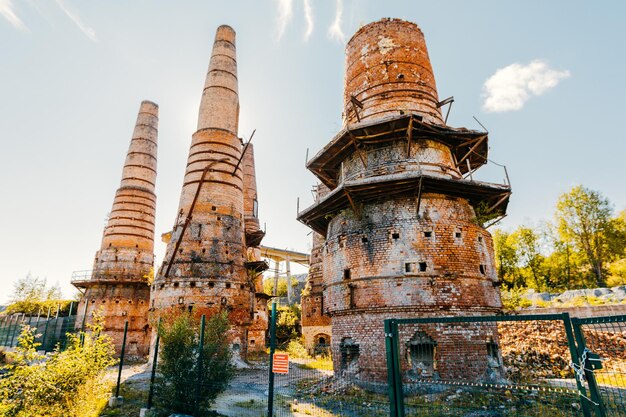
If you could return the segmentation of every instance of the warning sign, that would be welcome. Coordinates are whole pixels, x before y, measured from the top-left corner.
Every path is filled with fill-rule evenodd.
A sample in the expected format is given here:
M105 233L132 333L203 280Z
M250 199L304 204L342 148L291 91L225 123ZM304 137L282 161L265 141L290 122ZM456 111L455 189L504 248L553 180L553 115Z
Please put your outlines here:
M273 370L272 368L273 373L284 374L288 374L289 368L289 355L281 353L279 354L277 353L273 355Z

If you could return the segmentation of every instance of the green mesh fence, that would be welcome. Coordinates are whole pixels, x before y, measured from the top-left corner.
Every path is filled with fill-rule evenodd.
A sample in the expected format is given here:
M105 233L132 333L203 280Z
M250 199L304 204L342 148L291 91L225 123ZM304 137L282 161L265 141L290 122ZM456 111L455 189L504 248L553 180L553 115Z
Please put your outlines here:
M582 402L571 360L576 349L568 317L557 315L541 316L474 317L414 319L394 320L389 323L388 346L393 349L390 384L397 388L391 399L397 416L494 416L589 416L589 405Z
M582 319L573 318L572 320L581 356L579 371L579 377L585 384L589 391L596 415L603 417L626 416L626 316L613 316Z
M47 352L54 350L58 345L60 349L65 349L67 342L67 333L72 333L76 332L75 327L76 319L76 315L62 316L28 316L24 314L13 314L15 315L5 316L0 319L0 346L9 347L16 347L23 326L28 325L35 328L36 342L42 344L38 349Z

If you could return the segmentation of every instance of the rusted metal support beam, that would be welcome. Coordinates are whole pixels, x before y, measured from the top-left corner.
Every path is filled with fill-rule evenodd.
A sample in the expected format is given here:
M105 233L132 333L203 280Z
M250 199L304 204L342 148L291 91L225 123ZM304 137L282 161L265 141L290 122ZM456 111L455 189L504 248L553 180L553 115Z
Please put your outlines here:
M409 121L407 129L407 150L406 154L407 160L410 156L411 144L412 140L413 126L413 117L411 116L409 120Z
M353 210L358 217L362 217L361 216L360 210L357 207L353 200L348 191L344 189L344 192Z
M504 214L496 219L487 225L483 228L486 229L499 222L506 217L507 217L507 214Z
M476 143L472 146L466 154L458 160L459 164L465 161L474 151L487 137L487 135L484 135L477 139Z
M487 213L490 213L507 199L511 194L512 193L506 193L502 195L502 196L499 200L490 207L487 209Z
M420 216L419 212L421 204L422 183L423 176L420 176L418 187L417 203L416 212L416 217L419 218Z
M453 101L454 103L454 98L455 97L451 96L437 103L436 107L439 108L447 104L449 104L448 110L447 111L446 116L444 120L444 124L448 125L447 124L448 117L452 106Z
M363 155L361 150L358 145L356 139L348 127L347 131L350 137L351 142L353 145L359 157L360 158L364 168L366 167L366 161L364 155Z
M256 129L254 129L248 141L245 145L240 158L239 159L231 175L234 176L239 166L245 155L247 149L253 138L256 131Z
M167 278L171 269L174 260L177 254L185 232L192 218L193 210L197 201L203 184L206 176L210 168L215 164L221 162L227 161L227 158L222 158L219 160L213 161L207 165L203 171L195 194L184 223L183 222L182 230L178 238L173 252L165 272L164 277Z
M466 176L469 176L471 181L473 181L473 179L472 175L473 171L471 167L470 163L468 159L465 160L465 161L467 165L468 171L468 175Z
M361 119L357 109L357 107L361 109L363 108L363 103L357 99L353 94L350 99L353 109L357 118L358 122L361 122Z

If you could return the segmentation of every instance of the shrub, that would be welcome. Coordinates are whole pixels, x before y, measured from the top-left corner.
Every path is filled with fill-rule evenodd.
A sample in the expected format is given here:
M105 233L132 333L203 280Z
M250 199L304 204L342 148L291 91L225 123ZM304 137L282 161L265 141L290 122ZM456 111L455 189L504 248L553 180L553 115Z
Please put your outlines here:
M15 352L8 353L11 364L2 368L8 375L0 380L0 415L8 417L34 417L38 416L53 417L97 417L107 401L110 385L103 379L106 368L114 364L113 354L114 350L108 336L101 334L103 323L101 317L95 315L91 333L75 335L68 333L68 346L65 351L56 350L49 358L36 352L39 344L35 342L35 329L29 326L23 326Z
M226 337L230 325L227 314L223 312L215 315L208 320L205 326L204 348L199 352L200 327L198 321L189 313L172 314L165 317L158 330L161 338L160 354L158 368L162 376L157 383L156 390L159 406L169 412L199 415L204 415L219 393L223 392L234 375L234 369L231 363L231 352Z
M309 358L308 352L302 342L298 339L294 339L289 342L287 346L287 352L291 357L296 358Z

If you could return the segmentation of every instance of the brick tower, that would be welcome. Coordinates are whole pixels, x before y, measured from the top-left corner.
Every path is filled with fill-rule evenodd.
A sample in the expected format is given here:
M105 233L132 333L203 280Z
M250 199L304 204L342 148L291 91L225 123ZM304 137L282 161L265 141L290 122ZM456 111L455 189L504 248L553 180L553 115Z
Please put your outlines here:
M301 324L305 347L310 354L322 353L330 345L331 339L331 324L330 317L324 314L323 297L324 280L323 275L323 261L322 252L324 241L324 237L316 232L312 232L312 243L309 272L305 289L302 295L302 313ZM328 193L328 188L321 183L314 189L316 202Z
M151 294L151 307L156 313L171 308L187 310L209 315L222 310L227 311L233 325L229 338L235 348L245 348L247 344L247 332L255 317L255 292L254 271L249 271L246 245L247 231L259 241L258 230L252 231L255 215L247 216L250 227L245 228L244 207L244 165L240 164L243 149L242 142L237 135L239 110L235 37L235 31L230 26L220 26L217 30L200 105L197 129L192 138L179 206L179 213L167 247L163 263L156 277ZM247 242L252 246L259 242Z
M106 228L104 229L101 248L96 254L93 269L82 276L77 275L73 283L78 289L84 289L84 293L79 305L76 326L82 328L84 312L88 323L93 311L101 309L104 315L106 332L112 336L118 352L120 351L125 320L129 322L126 352L131 355L146 355L149 349L150 335L148 322L149 284L153 266L154 224L156 197L154 192L157 166L158 106L150 101L142 101L123 170L121 183L116 193Z
M326 238L322 249L324 286L323 313L331 317L333 361L338 375L344 374L364 383L382 381L386 376L384 319L427 316L481 315L498 313L501 307L491 236L483 226L487 220L504 215L511 190L509 186L472 181L471 173L487 162L487 133L447 126L441 114L441 107L423 34L415 23L394 19L385 19L363 26L347 43L343 129L306 165L330 191L311 206L299 213L298 219ZM462 350L474 352L468 360L474 363L470 377L480 381L487 373L489 354L486 340L497 344L497 332L492 325L484 325L465 339L449 342L438 329L406 335L400 343L402 355L431 354L431 358L413 358L421 368L415 370L425 375L447 378L443 358ZM426 345L439 347L425 350Z

